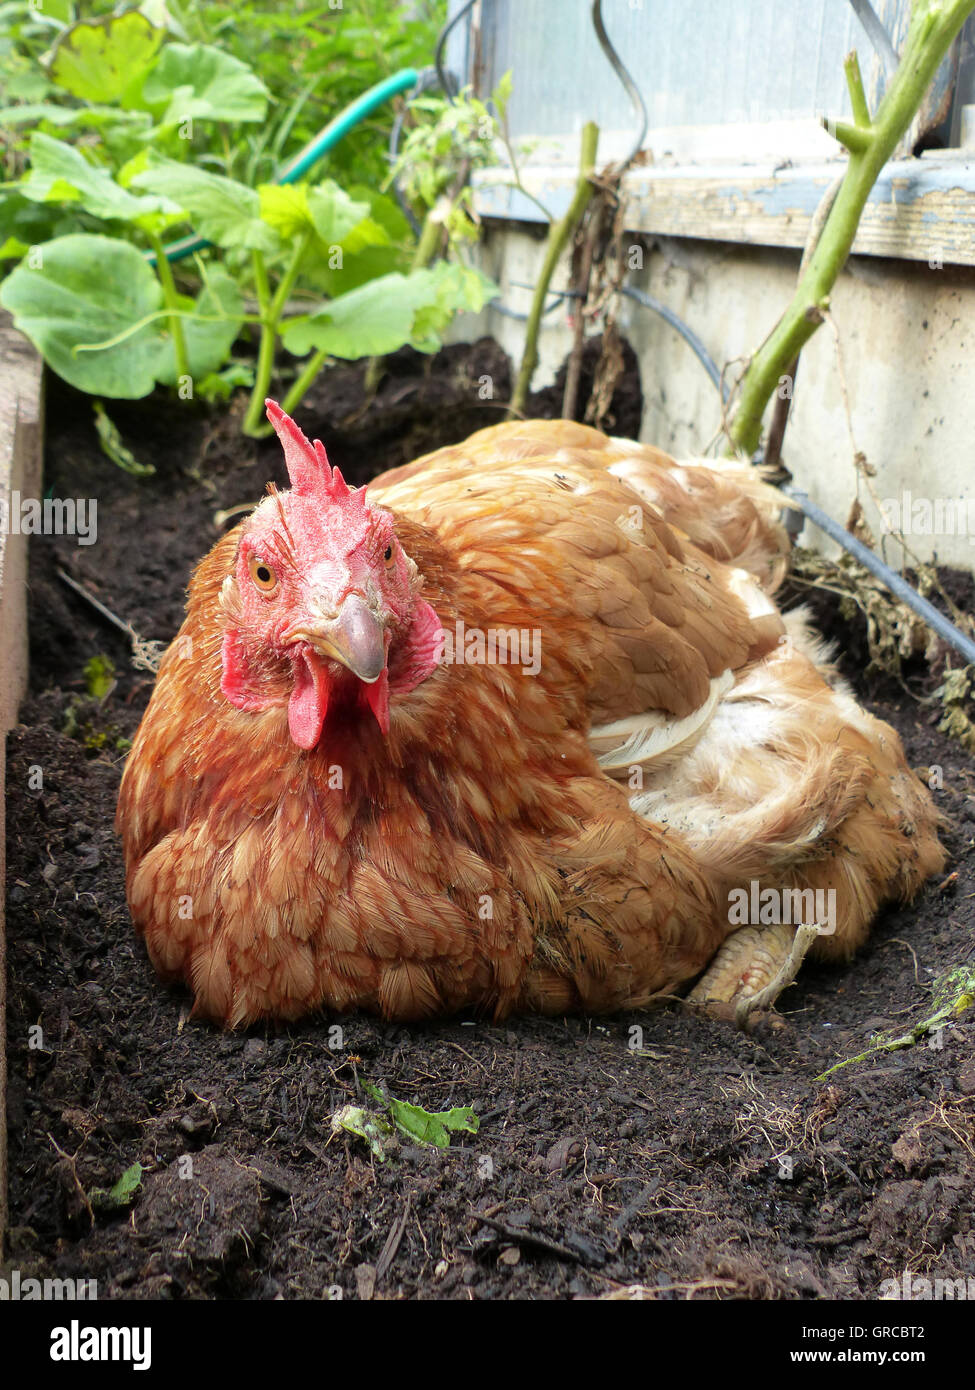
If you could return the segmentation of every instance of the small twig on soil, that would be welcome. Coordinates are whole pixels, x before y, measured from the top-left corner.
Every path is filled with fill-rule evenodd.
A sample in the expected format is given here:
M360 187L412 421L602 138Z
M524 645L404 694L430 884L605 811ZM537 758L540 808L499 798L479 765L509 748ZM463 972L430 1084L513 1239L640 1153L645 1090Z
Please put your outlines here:
M530 1246L567 1262L580 1263L581 1257L579 1253L538 1232L527 1229L520 1230L506 1225L481 1213L472 1213L473 1219L479 1224L488 1226L513 1244Z
M384 1276L392 1264L400 1246L411 1211L411 1202L408 1194L401 1214L391 1227L385 1243L376 1265L376 1279L377 1285Z
M885 942L881 943L881 950L886 945L895 943L901 945L910 952L913 960L915 977L915 983L920 986L919 971L919 963L916 953L909 943L900 938L892 937ZM939 888L934 891L940 891Z
M865 1228L861 1226L856 1226L838 1232L815 1235L808 1238L808 1244L829 1247L833 1247L845 1244L866 1234Z
M65 1152L48 1131L47 1137L72 1178L87 1214L93 1227L95 1223L94 1213L87 1193L78 1176L76 1162L77 1155L72 1156Z
M166 644L158 641L148 641L140 636L130 624L124 621L59 566L55 571L59 579L85 600L129 639L132 647L132 664L137 669L157 672Z

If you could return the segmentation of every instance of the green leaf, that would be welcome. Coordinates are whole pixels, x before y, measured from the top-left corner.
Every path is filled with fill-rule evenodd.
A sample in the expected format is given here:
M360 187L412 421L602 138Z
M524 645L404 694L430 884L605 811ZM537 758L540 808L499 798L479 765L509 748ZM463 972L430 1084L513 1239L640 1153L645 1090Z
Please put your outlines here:
M4 240L4 255L25 254L31 247L76 230L78 226L78 215L69 209L36 203L22 197L17 190L12 190L4 196L0 196L0 240ZM18 254L9 248L16 244L23 248Z
M280 328L286 350L301 357L314 348L345 359L384 355L408 343L423 351L435 351L440 345L440 334L458 310L477 307L498 288L479 273L462 266L440 262L434 267L405 276L398 273L384 275L331 301L313 314L287 319Z
M348 245L350 249L359 249L363 245L382 244L388 239L381 226L369 219L369 202L354 200L330 179L308 188L308 204L315 232L323 244L330 247Z
M69 125L74 123L85 114L81 109L47 103L39 103L28 103L0 108L0 125L11 127L23 124L34 124L45 120L57 125Z
M209 403L228 401L237 387L252 388L255 380L255 367L253 362L234 360L220 371L211 373L204 377L195 387L197 397Z
M418 306L413 326L412 345L420 351L436 352L442 344L442 334L457 313L463 311L479 312L487 301L499 293L498 287L478 270L455 262L440 262L427 270L416 272L409 278L417 280L425 276L426 296Z
M409 224L394 200L362 185L355 185L346 190L351 199L368 204L369 214L342 242L341 264L337 266L333 250L318 243L312 246L302 263L301 277L304 284L320 290L324 296L332 299L371 280L396 271L407 272L412 257L413 235ZM376 228L382 231L381 241Z
M285 241L291 241L304 232L312 231L326 248L338 246L369 216L368 202L352 200L335 182L328 180L314 187L306 184L282 185L263 184L259 188L261 218ZM378 235L383 239L386 235L377 227Z
M457 1107L445 1112L430 1113L418 1106L390 1098L388 1102L391 1118L402 1133L414 1140L441 1148L448 1148L450 1141L450 1133L458 1131L477 1133L479 1125L478 1119L470 1107Z
M202 169L157 155L151 157L148 168L131 179L130 186L159 194L178 205L187 213L195 231L217 245L228 248L237 246L271 252L278 248L279 240L273 229L260 219L260 199L256 191L238 182Z
M415 306L407 288L408 278L398 273L392 273L372 281L339 297L312 314L285 320L281 326L282 340L287 350L300 357L314 349L323 350L335 356L352 360L366 356L382 356L410 342Z
M142 1165L137 1162L127 1169L111 1189L96 1188L88 1195L92 1207L114 1209L125 1207L131 1204L141 1184L143 1171Z
M36 131L30 141L31 170L27 179L18 185L18 193L35 202L75 202L96 217L129 221L139 221L160 212L171 214L179 212L178 207L163 197L132 195L120 186L105 169L90 165L79 152L66 143Z
M20 264L0 286L0 304L14 315L15 326L33 342L54 371L76 388L100 396L135 399L150 394L165 360L168 344L157 321L145 323L113 347L76 354L77 346L115 339L162 307L163 295L155 273L131 244L103 236L78 234L55 239L38 248L42 263L37 269Z
M156 28L136 9L94 20L80 20L62 33L54 49L49 69L51 79L71 94L88 102L103 103L117 102L138 87L151 65L164 36L163 30Z
M72 0L35 0L31 7L46 17L54 19L64 24L70 23L73 16L73 9Z
M175 354L163 308L163 293L158 279L142 255L130 244L101 236L72 234L40 246L41 268L17 267L0 287L0 304L14 314L15 324L41 351L49 365L70 384L95 396L134 399L150 394L156 382L177 383ZM209 268L204 287L196 302L181 300L189 369L194 380L201 380L222 366L240 329L244 312L242 293L230 274L218 266Z
M365 1140L372 1152L379 1162L385 1161L386 1151L386 1143L394 1132L393 1125L383 1116L375 1114L362 1107L351 1105L341 1106L331 1117L331 1126L334 1133L342 1129Z
M218 48L202 44L169 43L163 50L158 62L143 84L142 98L150 108L161 112L162 125L176 124L188 119L250 122L264 120L269 95L264 85L248 65Z

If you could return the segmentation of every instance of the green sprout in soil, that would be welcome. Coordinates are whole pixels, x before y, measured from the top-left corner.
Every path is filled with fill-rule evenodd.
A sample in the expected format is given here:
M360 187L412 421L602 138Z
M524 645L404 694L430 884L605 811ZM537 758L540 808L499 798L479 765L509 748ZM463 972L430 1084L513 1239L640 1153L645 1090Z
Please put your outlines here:
M123 736L115 725L104 719L103 709L117 683L114 665L108 656L97 654L86 661L84 675L87 697L73 696L66 706L61 731L63 735L81 742L88 754L93 756L107 749L125 753L131 746L131 740ZM97 705L93 710L90 701L96 701Z
M136 1162L126 1170L111 1189L95 1188L89 1194L90 1206L95 1209L118 1210L131 1205L141 1184L143 1171L142 1165Z
M384 1096L377 1087L364 1081L363 1088L382 1109L378 1111L351 1104L340 1107L332 1116L332 1132L343 1130L364 1140L379 1162L385 1161L390 1140L394 1139L397 1131L410 1141L443 1149L449 1147L451 1132L478 1133L479 1120L470 1107L456 1107L444 1112L430 1113L419 1106Z
M903 1034L893 1037L880 1033L874 1036L871 1048L836 1064L817 1077L815 1081L822 1081L837 1071L857 1062L863 1061L880 1052L891 1052L913 1047L927 1037L934 1039L941 1031L975 1004L975 965L955 967L935 981L932 987L934 1011Z
M87 692L92 698L102 701L108 696L116 684L114 666L109 658L98 653L87 661L84 669Z

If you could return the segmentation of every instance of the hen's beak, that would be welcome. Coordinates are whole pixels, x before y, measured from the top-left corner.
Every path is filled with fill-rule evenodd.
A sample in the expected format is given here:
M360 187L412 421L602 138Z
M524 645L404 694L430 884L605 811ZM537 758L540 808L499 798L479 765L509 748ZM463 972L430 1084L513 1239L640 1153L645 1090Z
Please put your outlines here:
M339 662L366 684L371 684L378 680L384 669L386 659L384 629L381 621L359 594L351 594L344 600L335 616L305 623L290 634L290 641L306 641L322 656Z

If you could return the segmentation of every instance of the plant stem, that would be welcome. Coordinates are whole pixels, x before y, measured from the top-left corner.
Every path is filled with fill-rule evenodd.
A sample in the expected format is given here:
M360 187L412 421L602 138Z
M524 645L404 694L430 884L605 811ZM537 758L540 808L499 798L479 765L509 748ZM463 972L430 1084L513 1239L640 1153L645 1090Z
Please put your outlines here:
M265 261L262 252L255 249L252 253L252 261L261 327L260 339L254 385L243 427L245 433L252 436L263 420L263 404L272 375L275 343L275 331L270 324L270 290Z
M271 385L278 326L286 303L300 271L301 263L311 242L313 232L306 230L298 239L290 262L272 299L265 262L261 251L255 250L252 255L256 291L261 319L261 334L254 385L242 428L244 433L251 437L260 437L271 432L264 419L264 403Z
M284 397L281 408L288 414L292 414L319 373L329 356L328 351L323 349L315 352L310 356L302 370ZM269 426L265 432L270 432Z
M600 128L593 122L588 122L583 129L580 153L579 174L571 203L565 215L550 226L544 259L526 326L525 346L509 413L513 416L523 412L531 382L538 360L538 338L542 314L550 283L558 261L576 228L593 193L593 187L590 179L595 162Z
M171 311L168 322L173 343L177 378L190 377L188 356L183 323L180 314L179 299L170 263L166 255L161 239L152 233L147 235L156 257L156 266L163 292L165 306Z
M411 265L411 273L426 267L433 258L437 250L444 223L444 210L440 201L433 207L429 209L425 216Z
M857 66L847 61L846 70L856 124L826 122L827 128L850 150L847 171L816 250L801 277L791 304L752 360L744 378L739 407L730 430L732 450L752 454L760 441L763 412L782 374L816 330L829 303L829 295L849 255L865 205L878 176L917 111L941 61L968 15L975 9L975 0L913 0L911 23L899 65L871 124Z

